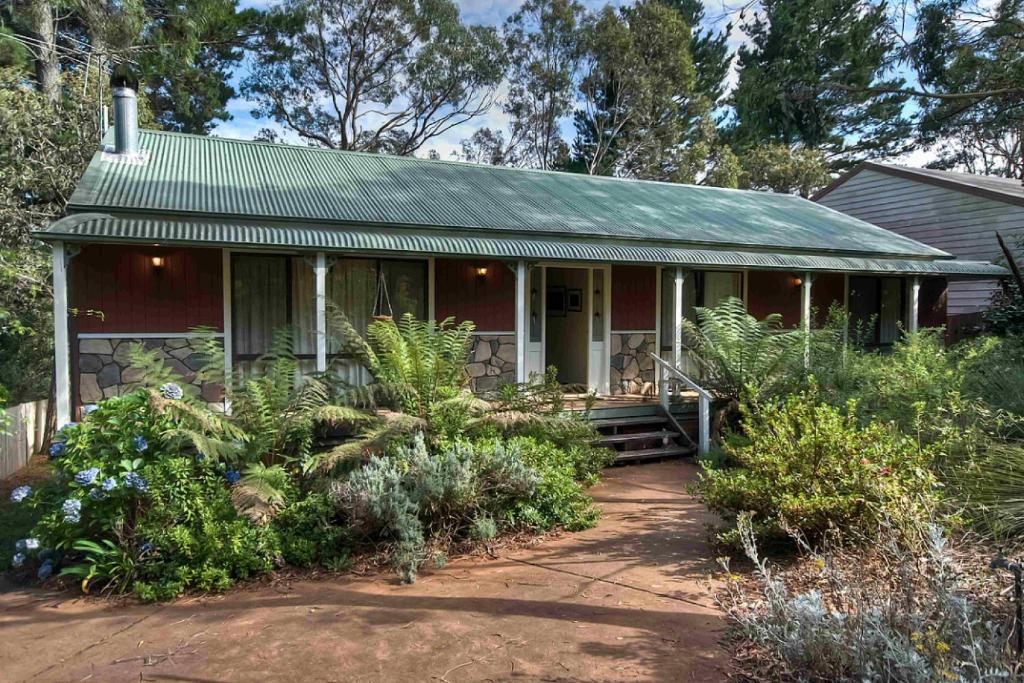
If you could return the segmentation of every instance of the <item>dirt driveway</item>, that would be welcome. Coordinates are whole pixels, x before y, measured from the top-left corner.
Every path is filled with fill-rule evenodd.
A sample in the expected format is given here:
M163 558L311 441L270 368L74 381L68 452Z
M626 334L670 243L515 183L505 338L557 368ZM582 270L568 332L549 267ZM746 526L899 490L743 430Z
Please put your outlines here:
M7 681L347 681L714 681L723 679L727 656L718 643L723 623L703 584L713 566L701 526L706 520L700 506L682 492L694 466L678 461L613 469L593 493L605 512L598 527L492 559L470 558L454 561L442 570L426 570L416 584L404 587L389 577L312 580L242 589L223 596L182 600L163 605L121 606L22 589L0 595L0 680Z

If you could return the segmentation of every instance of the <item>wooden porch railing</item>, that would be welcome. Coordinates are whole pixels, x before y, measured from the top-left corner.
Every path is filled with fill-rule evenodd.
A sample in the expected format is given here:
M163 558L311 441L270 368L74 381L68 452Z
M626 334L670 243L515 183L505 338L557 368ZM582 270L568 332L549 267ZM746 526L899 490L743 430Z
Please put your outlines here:
M675 365L669 363L655 354L650 354L660 368L659 391L661 405L666 414L671 418L668 387L670 379L680 382L698 394L698 423L698 449L700 454L706 454L710 446L710 408L712 397L709 392L680 371Z

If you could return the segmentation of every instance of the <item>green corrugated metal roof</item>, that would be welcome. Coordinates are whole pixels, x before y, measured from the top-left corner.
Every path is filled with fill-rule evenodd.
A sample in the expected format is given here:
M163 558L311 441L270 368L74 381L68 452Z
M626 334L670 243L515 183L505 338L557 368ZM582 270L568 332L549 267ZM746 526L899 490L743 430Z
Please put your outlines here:
M788 195L628 180L328 150L142 130L139 147L150 155L146 164L117 163L98 153L71 199L71 211L103 211L293 221L336 226L466 229L534 236L555 235L661 241L694 248L721 247L855 255L945 258L949 254L809 201Z
M76 214L53 223L46 233L46 238L73 241L107 241L265 248L462 256L478 256L513 259L665 264L712 268L746 268L934 275L999 277L1007 272L1002 268L984 263L943 259L896 259L831 256L758 251L742 251L684 248L656 241L644 242L601 238L506 235L497 236L481 232L366 228L341 229L297 223L278 224L113 216L102 214Z

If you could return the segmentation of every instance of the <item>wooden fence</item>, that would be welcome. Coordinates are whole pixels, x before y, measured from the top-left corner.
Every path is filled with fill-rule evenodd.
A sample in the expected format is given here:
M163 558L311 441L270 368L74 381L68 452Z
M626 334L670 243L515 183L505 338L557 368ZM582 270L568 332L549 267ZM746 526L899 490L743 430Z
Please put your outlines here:
M8 407L5 412L8 419L0 419L0 477L5 477L24 466L32 455L42 450L47 416L47 401L41 400Z

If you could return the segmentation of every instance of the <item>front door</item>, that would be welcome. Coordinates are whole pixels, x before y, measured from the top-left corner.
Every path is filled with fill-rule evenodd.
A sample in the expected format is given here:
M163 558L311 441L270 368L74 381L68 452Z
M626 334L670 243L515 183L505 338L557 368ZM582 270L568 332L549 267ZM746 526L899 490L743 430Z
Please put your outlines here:
M606 266L540 266L532 270L528 283L528 329L527 363L528 373L539 372L549 365L557 367L559 383L576 388L607 393L610 361L608 344L610 320L607 313L609 300L610 268Z

